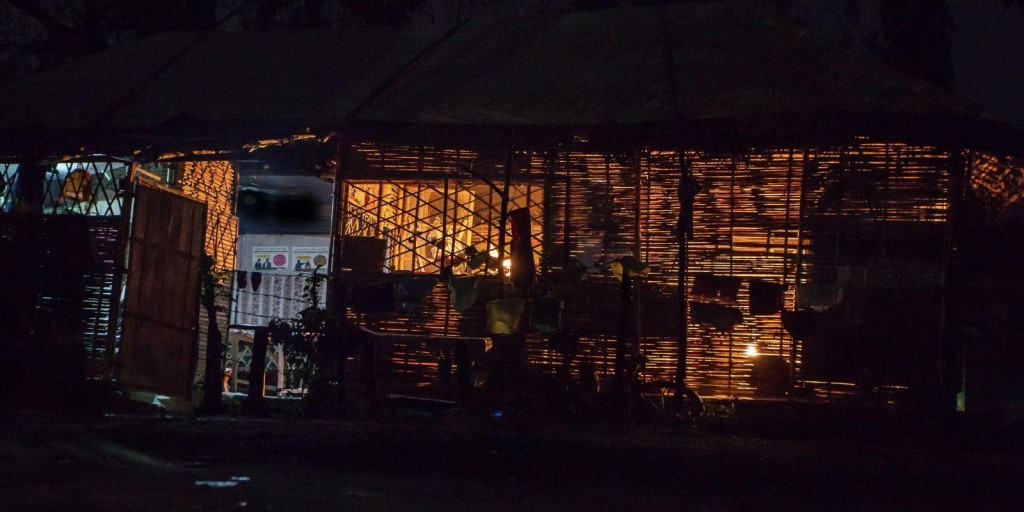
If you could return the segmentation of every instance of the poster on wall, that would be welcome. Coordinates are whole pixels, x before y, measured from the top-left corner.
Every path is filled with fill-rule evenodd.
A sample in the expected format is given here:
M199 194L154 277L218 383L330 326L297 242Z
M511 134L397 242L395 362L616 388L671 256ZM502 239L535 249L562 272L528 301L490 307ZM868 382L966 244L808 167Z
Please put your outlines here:
M253 247L253 263L252 270L264 272L271 271L285 271L290 270L289 259L289 247Z
M312 271L318 267L322 267L326 268L328 260L328 247L291 247L291 253L292 259L291 270L296 271Z

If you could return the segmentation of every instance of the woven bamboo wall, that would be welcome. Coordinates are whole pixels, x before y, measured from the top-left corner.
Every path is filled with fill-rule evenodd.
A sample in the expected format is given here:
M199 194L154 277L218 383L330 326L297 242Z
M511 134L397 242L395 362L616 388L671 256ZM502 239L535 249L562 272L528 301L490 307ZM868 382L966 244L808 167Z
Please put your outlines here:
M750 316L747 284L751 278L785 284L785 308L794 309L798 282L837 283L841 275L884 273L890 276L907 272L924 282L934 276L936 252L930 249L947 211L949 156L932 148L860 141L848 147L807 150L753 151L739 155L683 154L702 190L695 201L695 237L689 242L688 291L695 273L706 272L744 279L736 303L725 304L739 308L745 319L727 334L699 325L688 326L687 381L702 394L742 396L753 395L751 350L793 361L797 377L801 377L803 346L795 347L777 315ZM670 379L674 376L680 316L676 299L677 244L673 231L678 218L679 155L674 152L641 152L622 155L564 152L556 154L518 153L512 158L514 184L544 190L543 208L533 213L535 242L542 250L542 271L557 271L573 257L598 264L632 254L653 268L642 287L641 351L648 357L646 379ZM419 174L425 182L445 176L465 178L471 168L475 175L501 182L504 159L461 151L364 145L357 147L358 158L352 181L371 174L412 178ZM618 306L618 284L612 277L592 271L566 303L566 327L584 338L584 352L604 375L612 373ZM364 319L379 329L426 334L484 334L482 309L456 315L446 304L447 293L438 285L427 307L413 314ZM908 296L904 302L909 312L901 358L930 358L923 350L934 339L932 329L910 329L910 324L929 324L932 297ZM553 373L559 357L538 333L526 335L528 359L534 369ZM392 362L411 365L428 381L437 359L424 347L407 349ZM865 336L878 334L864 327L864 319L854 315L829 323L826 330L852 329Z
M985 153L973 153L968 156L971 167L971 187L981 199L1001 213L1006 213L1010 207L1018 205L1024 197L1024 160L1010 157L1002 157Z
M187 162L183 164L177 183L185 195L207 204L207 220L205 246L205 251L214 257L219 269L235 269L235 251L238 233L238 219L234 212L233 197L236 184L236 172L230 161L206 161L202 162Z
M180 171L176 185L180 186L183 193L189 197L205 203L207 207L204 251L215 258L217 270L235 269L235 256L238 233L238 218L234 213L233 197L236 184L236 172L231 162L223 161L184 162ZM208 315L204 308L200 308L198 324L199 344L197 371L195 378L196 383L202 382L205 365L208 334ZM217 321L224 340L226 340L229 322L230 301L227 296L217 298L221 309L217 316Z

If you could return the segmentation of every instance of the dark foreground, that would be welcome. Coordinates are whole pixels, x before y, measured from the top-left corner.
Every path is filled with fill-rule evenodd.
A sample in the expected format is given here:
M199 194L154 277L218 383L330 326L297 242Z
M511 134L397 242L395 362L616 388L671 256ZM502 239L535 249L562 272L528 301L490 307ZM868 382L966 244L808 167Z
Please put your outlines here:
M21 415L0 417L0 511L125 511L319 511L323 510L412 511L593 511L930 510L1024 510L1024 454L1019 445L965 447L955 442L921 439L913 434L860 436L851 430L815 432L813 427L787 434L779 431L739 432L721 428L676 429L632 428L617 431L479 423L473 426L440 424L421 419L361 423L223 418L109 417L72 422L55 415Z

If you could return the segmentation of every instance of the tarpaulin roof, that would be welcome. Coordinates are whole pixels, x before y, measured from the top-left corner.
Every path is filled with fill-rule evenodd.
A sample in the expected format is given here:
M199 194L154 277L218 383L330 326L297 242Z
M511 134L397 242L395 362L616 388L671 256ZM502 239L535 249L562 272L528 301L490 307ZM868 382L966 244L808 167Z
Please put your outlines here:
M253 139L271 134L371 129L378 135L443 130L606 128L626 129L647 134L670 132L675 136L738 137L741 141L768 134L795 143L832 134L879 131L891 136L968 140L1000 124L969 102L842 45L814 39L762 1L736 0L655 7L626 7L522 19L469 23L451 30L376 29L273 33L167 33L34 75L0 94L0 135L46 134L59 137L146 136L223 140L230 136Z

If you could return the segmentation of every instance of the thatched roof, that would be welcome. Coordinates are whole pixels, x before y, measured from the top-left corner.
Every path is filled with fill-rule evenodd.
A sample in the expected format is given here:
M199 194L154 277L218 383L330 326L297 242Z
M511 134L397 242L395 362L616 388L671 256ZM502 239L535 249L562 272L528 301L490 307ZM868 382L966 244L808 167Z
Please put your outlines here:
M466 137L489 131L551 134L583 129L599 136L704 140L749 145L767 141L801 144L859 133L970 145L987 136L1011 141L1015 136L973 104L841 45L815 40L763 2L736 0L660 7L627 7L509 21L471 23L446 31L384 30L325 31L265 34L228 32L164 34L35 75L0 93L0 133L10 140L39 135L77 142L159 138L215 145L282 134L355 130L379 137L420 137L441 133Z

